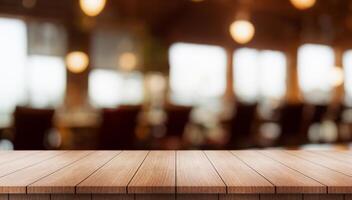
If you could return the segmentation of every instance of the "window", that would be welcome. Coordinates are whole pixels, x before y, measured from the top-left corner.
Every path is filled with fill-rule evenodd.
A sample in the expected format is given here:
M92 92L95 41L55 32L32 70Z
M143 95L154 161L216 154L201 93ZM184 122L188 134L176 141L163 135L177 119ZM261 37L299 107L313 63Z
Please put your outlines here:
M352 68L352 50L348 50L343 56L343 64L345 77L345 92L346 102L348 105L352 105Z
M218 46L202 45L182 43L177 43L172 45L169 51L170 69L170 77L171 99L175 104L198 104L210 100L216 99L222 96L226 87L226 62L227 62L225 50Z
M308 102L317 103L322 103L327 102L330 98L331 93L333 86L330 74L334 68L334 53L332 48L328 46L322 45L309 44L305 44L300 47L298 51L298 67L299 85L304 97Z
M140 104L143 100L143 79L141 74L136 72L126 73L120 73L113 70L95 69L90 72L89 77L89 98L92 105L100 108L103 107L115 107L122 104Z
M63 58L59 57L49 56L30 56L28 59L29 72L28 83L29 90L30 104L35 107L52 107L63 103L65 93L66 85L66 71L64 62Z
M255 49L243 48L235 51L233 56L234 88L236 94L241 101L248 102L253 102L262 99L272 99L276 100L280 99L285 95L286 89L286 57L282 52L265 50L263 51L259 51Z
M59 105L63 101L66 84L66 71L63 59L63 50L65 46L65 41L61 40L58 41L57 37L46 37L45 43L42 37L30 37L30 35L37 36L33 28L27 28L26 23L18 19L0 18L0 92L0 126L5 126L9 125L11 119L11 115L16 105L30 105L36 107L50 107ZM53 31L39 31L41 33L47 33L43 35L52 35ZM51 51L49 47L53 46L59 50ZM55 45L50 44L51 41L56 41ZM63 47L58 48L58 45L63 45Z
M0 123L6 124L8 120L9 113L13 111L16 105L23 103L26 101L25 67L27 43L26 32L26 26L24 22L16 19L12 19L0 18L0 61Z

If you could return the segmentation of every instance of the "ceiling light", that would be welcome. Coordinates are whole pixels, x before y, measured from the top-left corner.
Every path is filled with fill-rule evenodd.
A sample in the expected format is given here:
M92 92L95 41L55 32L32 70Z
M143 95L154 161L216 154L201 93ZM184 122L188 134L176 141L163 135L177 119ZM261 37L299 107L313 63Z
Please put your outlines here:
M233 39L237 42L241 44L243 44L247 43L253 39L255 32L255 28L253 24L249 21L245 20L235 20L230 26L230 33Z
M290 0L290 1L293 5L295 7L300 10L308 9L309 8L313 6L314 6L314 5L316 2L316 0Z
M106 3L106 0L80 0L80 6L83 12L87 15L92 17L96 16L101 13L101 12L104 8Z
M88 55L86 53L78 51L73 51L75 52L70 52L66 57L66 63L68 70L74 73L80 73L82 72L88 67L89 61Z

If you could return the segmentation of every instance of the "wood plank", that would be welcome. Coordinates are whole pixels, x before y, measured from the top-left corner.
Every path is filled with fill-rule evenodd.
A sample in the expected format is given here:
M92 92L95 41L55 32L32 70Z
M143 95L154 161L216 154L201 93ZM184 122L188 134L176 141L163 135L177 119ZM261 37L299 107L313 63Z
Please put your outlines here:
M78 193L106 193L104 194L113 193L127 193L127 186L145 158L149 151L124 151L113 159L108 163L93 174L77 186L76 191Z
M260 195L260 200L303 200L303 195L299 194L264 194Z
M134 195L132 194L93 194L92 196L92 200L134 200Z
M22 169L32 166L48 159L56 156L60 154L64 153L64 151L43 151L36 153L23 157L19 159L14 160L10 162L5 163L1 165L0 166L0 177L7 175Z
M326 187L320 183L280 163L271 159L266 156L254 151L233 151L231 152L256 171L262 175L273 184L275 185L277 193L326 193L327 191Z
M92 199L91 194L52 194L50 198L50 200L90 200Z
M295 156L283 151L278 150L276 151L258 151L261 153L291 168L298 171L303 174L314 179L328 187L328 193L352 193L352 177L343 174L327 168L322 166L300 158L300 157Z
M219 196L219 200L259 200L259 194L220 194Z
M227 188L227 193L275 193L275 187L258 173L249 167L244 163L228 151L205 151L207 156L225 183Z
M340 161L345 162L352 164L352 155L347 153L347 151L308 151L310 152L326 156L330 158L335 159Z
M217 194L177 194L177 200L217 200L219 199L219 195Z
M9 200L50 200L50 195L36 194L10 194L9 196Z
M341 173L343 173L349 176L352 176L352 165L348 163L338 160L325 156L315 153L307 151L296 151L290 150L292 151L285 151L293 155L297 156L301 158L320 165L331 169Z
M137 172L128 186L128 193L175 193L175 151L151 151L147 156Z
M304 194L304 200L344 200L344 195L340 195L326 194Z
M352 194L347 194L344 196L344 200L352 200Z
M0 151L1 152L0 157L0 164L6 163L19 159L23 158L27 156L35 154L41 152L39 151Z
M56 171L82 158L93 151L68 151L47 160L38 164L31 166L15 172L4 177L0 178L0 193L26 193L26 188L27 186L44 177L55 172Z
M177 176L176 181L177 179L176 187L177 193L226 193L226 187L224 183L214 168L211 163L207 158L204 152L200 151L177 151L177 170L176 174Z
M121 151L96 151L91 154L72 164L32 184L27 187L27 193L65 193L69 194L71 193L75 193L75 187L81 182L98 169L117 155Z
M174 200L176 199L176 195L174 194L136 194L135 196L135 200Z
M9 196L8 194L0 194L0 200L8 200Z

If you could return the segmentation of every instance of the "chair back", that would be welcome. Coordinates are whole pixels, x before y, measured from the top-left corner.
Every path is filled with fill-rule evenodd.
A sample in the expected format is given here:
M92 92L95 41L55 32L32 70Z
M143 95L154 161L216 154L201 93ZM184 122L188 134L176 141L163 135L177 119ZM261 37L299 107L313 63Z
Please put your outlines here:
M300 103L296 103L298 104L284 104L280 111L280 115L279 124L281 128L281 134L280 134L278 143L281 145L289 145L298 143L298 142L301 138L303 133L302 133L304 126L304 105Z
M230 122L230 138L228 146L230 148L242 148L250 146L251 140L252 140L254 124L256 119L257 113L257 104L252 104L236 103L234 114Z
M14 128L15 132L14 139L14 146L15 150L45 150L45 136L53 126L53 122L54 110L52 109L38 109L22 107L16 107L14 114Z
M98 132L99 136L99 149L109 150L126 149L135 149L135 128L137 127L138 119L138 115L141 110L141 106L121 106L115 109L102 109L102 121Z
M311 123L321 123L327 115L328 109L328 105L314 105L313 108L313 113L311 117Z
M165 109L167 117L166 124L165 122L166 130L166 137L171 136L173 136L182 137L186 126L189 120L191 111L192 111L192 107L186 106L181 106L171 105L165 108Z

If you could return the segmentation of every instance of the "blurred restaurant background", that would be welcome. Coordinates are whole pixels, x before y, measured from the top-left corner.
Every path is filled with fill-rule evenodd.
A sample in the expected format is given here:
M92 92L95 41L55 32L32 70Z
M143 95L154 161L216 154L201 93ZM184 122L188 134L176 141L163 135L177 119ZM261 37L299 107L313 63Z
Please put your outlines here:
M0 149L233 149L256 148L350 148L352 140L352 0L58 0L0 0Z

